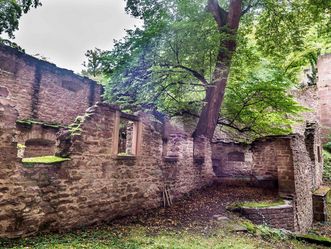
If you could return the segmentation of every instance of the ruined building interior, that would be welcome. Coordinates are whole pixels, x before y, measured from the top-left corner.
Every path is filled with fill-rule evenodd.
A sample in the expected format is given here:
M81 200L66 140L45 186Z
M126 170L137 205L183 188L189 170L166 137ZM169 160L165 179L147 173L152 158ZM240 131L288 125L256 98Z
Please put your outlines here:
M217 137L211 143L203 140L194 143L191 133L185 122L162 121L148 113L140 112L135 115L124 114L115 106L102 102L102 87L92 80L74 74L70 71L1 45L0 52L0 237L17 237L30 235L43 231L57 231L80 227L162 206L162 191L166 188L170 190L171 199L180 199L184 194L208 185L215 181L221 182L244 183L278 190L279 197L287 200L284 205L261 210L263 218L253 209L243 210L243 215L257 223L265 223L271 226L301 232L307 231L314 221L324 221L328 219L325 204L328 188L322 187L323 159L321 153L321 139L325 139L331 127L330 111L331 87L331 55L322 56L319 61L319 80L317 85L298 89L295 94L300 103L311 109L303 115L303 122L293 128L294 133L287 136L274 136L262 138L250 144L245 144ZM31 161L23 159L53 155L54 161Z

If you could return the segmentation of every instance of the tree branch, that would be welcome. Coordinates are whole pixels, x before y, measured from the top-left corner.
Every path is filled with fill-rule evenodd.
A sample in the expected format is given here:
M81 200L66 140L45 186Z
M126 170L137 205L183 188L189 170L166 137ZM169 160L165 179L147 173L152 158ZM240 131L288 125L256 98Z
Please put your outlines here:
M239 26L240 18L241 14L241 10L242 0L230 0L230 3L228 17L228 21L227 23L229 28L233 30L237 30Z
M196 78L205 85L208 85L209 84L207 80L205 79L203 75L202 75L198 72L192 69L182 65L177 65L173 67L176 68L180 68L185 70L189 72Z
M227 19L228 13L222 8L220 6L218 2L218 0L208 0L208 2L206 8L213 16L218 26L218 28L219 30L227 24Z
M175 65L164 64L159 66L164 67L166 67L179 68L184 70L190 73L191 74L197 79L205 86L207 86L209 83L202 74L201 74L195 70L185 66L179 64Z

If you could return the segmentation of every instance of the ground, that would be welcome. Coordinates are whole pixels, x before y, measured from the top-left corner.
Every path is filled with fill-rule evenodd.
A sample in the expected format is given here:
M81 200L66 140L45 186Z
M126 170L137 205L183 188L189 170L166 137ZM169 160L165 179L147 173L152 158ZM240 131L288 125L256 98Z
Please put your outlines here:
M168 248L175 249L236 248L240 249L261 248L323 248L316 245L307 244L293 240L284 240L281 233L271 236L268 229L258 235L243 231L245 220L226 210L228 206L244 201L277 200L277 193L267 189L228 187L215 185L189 195L182 200L178 201L170 208L153 210L134 216L123 218L101 226L96 226L73 232L60 234L45 234L32 238L16 240L0 240L0 248L102 248L131 249L146 248L155 249Z

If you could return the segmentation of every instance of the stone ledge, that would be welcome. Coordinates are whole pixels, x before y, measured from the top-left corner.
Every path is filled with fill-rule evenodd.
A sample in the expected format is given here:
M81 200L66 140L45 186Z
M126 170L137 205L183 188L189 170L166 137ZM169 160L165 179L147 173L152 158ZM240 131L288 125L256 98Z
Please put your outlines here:
M163 161L166 162L174 163L179 161L179 157L175 156L177 157L170 156L166 156L168 157L163 157Z
M113 157L113 159L118 160L136 160L137 158L137 156L131 155L117 155Z
M326 186L322 186L316 190L313 194L315 196L326 196L331 189L331 188Z

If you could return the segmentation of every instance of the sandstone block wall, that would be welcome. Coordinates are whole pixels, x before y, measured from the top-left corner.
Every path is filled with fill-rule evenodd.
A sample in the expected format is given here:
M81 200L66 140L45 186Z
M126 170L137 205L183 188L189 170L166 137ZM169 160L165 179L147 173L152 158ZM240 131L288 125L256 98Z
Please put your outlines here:
M35 119L50 123L70 124L77 116L83 114L88 107L100 100L102 87L95 82L87 78L76 75L71 71L59 68L53 64L39 60L33 57L6 46L0 44L0 98L10 98L13 102L19 113L19 119Z
M290 204L275 207L259 208L241 208L241 214L251 221L256 224L265 225L272 226L270 227L281 229L285 229L290 231L294 231L295 224L294 217L294 213L293 206Z
M293 161L294 179L294 198L295 220L295 230L298 231L304 232L308 231L311 227L313 220L313 210L312 191L314 190L313 183L315 176L314 172L312 170L312 162L306 149L303 136L296 136L291 139L290 145L292 150ZM306 154L301 152L306 151ZM317 188L320 186L316 186Z
M233 143L216 142L212 144L212 152L213 166L216 176L223 177L252 177L252 171L253 155L250 149L250 146L241 144Z
M330 134L331 134L331 54L327 54L320 57L318 61L318 80L317 84L318 88L319 104L319 118L322 128L322 134L323 142L327 142Z
M22 151L21 156L24 157L34 157L41 156L54 155L56 151L56 144L57 134L61 127L56 127L39 124L24 124L16 123L17 133L16 140L19 146L19 147L23 147L21 151Z
M213 176L210 145L204 144L205 154L203 162L195 162L193 156L193 140L186 132L176 133L176 149L179 153L175 160L168 161L163 155L167 153L169 146L164 148L162 125L157 121L143 114L139 116L140 130L140 147L136 156L121 156L113 153L114 144L116 133L116 118L120 116L118 109L104 104L99 104L89 109L81 125L79 134L72 134L65 132L59 137L58 153L70 155L71 160L60 164L50 165L24 165L17 160L16 128L15 122L17 114L13 108L3 111L6 117L0 120L0 128L8 127L0 132L5 132L4 140L0 139L0 184L1 193L0 212L1 221L0 230L0 237L13 237L29 235L41 231L59 231L108 221L116 217L136 213L163 205L162 192L166 186L170 188L172 198L180 198L183 194L211 183ZM7 153L2 153L5 147Z

